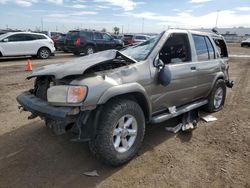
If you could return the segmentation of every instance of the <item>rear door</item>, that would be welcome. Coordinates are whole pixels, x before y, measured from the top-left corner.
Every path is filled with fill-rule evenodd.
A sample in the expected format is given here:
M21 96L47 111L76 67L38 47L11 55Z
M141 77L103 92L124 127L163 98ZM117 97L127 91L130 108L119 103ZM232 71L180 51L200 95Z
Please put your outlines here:
M24 40L22 44L24 50L22 55L33 55L37 53L38 51L38 49L41 45L39 41L40 40L37 40L36 36L35 36L32 34L24 34Z
M100 51L105 50L103 36L102 34L98 32L94 32L94 40L96 45L97 51Z
M217 73L220 72L220 60L216 58L214 46L212 44L211 40L208 36L198 35L194 34L196 35L192 35L194 40L195 48L197 56L196 71L197 69L197 95L201 97L204 97L208 95L214 79Z

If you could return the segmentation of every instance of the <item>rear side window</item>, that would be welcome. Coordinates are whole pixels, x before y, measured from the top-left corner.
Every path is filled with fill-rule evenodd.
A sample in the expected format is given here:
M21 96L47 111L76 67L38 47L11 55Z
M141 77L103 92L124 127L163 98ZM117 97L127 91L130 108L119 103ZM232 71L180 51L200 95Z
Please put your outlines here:
M36 40L43 39L47 39L45 36L41 35L33 35L33 36Z
M208 49L206 43L205 37L203 36L197 35L193 35L193 37L195 45L196 53L197 51L198 60L201 61L209 60L209 56Z
M94 33L94 39L97 40L102 40L103 38L102 34L100 33Z
M34 35L30 34L25 34L24 37L25 37L25 41L29 41L36 40L36 37Z
M81 31L80 36L87 40L92 40L92 33L90 32L82 32Z
M217 38L213 39L216 45L217 49L219 53L219 54L218 56L223 58L224 57L228 58L226 57L228 57L228 53L226 44L224 40L222 39L215 39Z
M215 59L215 51L213 46L209 38L207 37L205 37L206 42L208 49L209 55L209 59Z

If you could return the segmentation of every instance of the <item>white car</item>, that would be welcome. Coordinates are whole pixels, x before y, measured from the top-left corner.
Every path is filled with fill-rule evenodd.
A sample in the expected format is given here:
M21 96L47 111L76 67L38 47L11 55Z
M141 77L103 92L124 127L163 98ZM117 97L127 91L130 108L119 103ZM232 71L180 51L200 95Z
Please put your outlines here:
M134 35L133 40L132 38L133 43L141 43L147 41L149 38L150 40L150 37L146 35Z
M50 55L53 55L55 51L54 43L52 39L51 39L47 36L43 34L34 33L28 32L9 32L0 36L0 56L4 57L7 56L22 56L27 55L36 56L42 59L46 59L50 57Z

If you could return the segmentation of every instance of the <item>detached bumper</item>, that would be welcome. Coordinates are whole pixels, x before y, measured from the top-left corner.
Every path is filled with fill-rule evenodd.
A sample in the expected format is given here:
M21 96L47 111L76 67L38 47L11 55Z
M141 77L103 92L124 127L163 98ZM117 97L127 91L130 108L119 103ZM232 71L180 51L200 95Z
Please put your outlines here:
M17 98L16 99L20 105L24 108L24 110L31 112L31 113L39 116L46 117L53 119L63 119L70 115L71 114L72 116L73 107L58 107L52 106L47 102L42 100L34 95L28 91L27 91L17 96Z

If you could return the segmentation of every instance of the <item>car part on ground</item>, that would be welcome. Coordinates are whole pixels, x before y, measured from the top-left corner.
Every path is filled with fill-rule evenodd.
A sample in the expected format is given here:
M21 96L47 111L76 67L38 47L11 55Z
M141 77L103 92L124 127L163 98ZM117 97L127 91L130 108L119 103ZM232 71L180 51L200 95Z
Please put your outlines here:
M223 37L219 35L187 30L170 30L164 32L157 36L137 45L121 50L109 50L88 55L65 64L51 65L40 68L26 78L30 79L36 77L35 88L18 96L17 100L24 110L32 112L32 117L39 116L45 120L47 126L52 128L55 133L61 134L72 128L77 133L77 137L72 140L77 141L88 141L92 153L106 163L115 166L123 164L133 158L142 143L146 123L159 123L169 119L199 108L203 107L212 112L221 110L225 102L226 86L232 87L233 83L229 78L228 51ZM77 32L72 43L81 44L81 39L77 39ZM184 129L190 128L188 124Z

